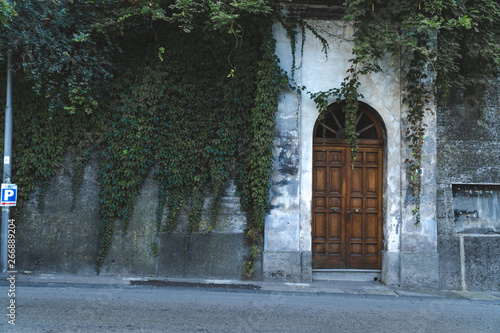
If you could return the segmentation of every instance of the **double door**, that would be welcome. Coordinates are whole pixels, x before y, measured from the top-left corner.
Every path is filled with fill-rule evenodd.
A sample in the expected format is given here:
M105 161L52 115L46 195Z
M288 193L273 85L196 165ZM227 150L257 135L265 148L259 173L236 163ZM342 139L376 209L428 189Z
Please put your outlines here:
M332 147L316 146L313 151L313 198L312 202L313 210L312 239L313 269L381 269L382 231L382 164L383 156L381 147L366 147L360 146L352 168L350 157L350 147Z

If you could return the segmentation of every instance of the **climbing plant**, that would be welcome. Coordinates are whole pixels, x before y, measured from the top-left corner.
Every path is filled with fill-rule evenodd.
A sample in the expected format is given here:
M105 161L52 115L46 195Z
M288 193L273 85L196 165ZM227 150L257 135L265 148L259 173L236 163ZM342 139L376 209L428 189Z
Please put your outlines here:
M17 3L18 15L2 34L2 61L8 46L15 54L15 108L23 109L23 113L15 117L15 127L24 126L22 131L16 131L14 153L15 159L13 180L17 182L21 190L20 203L35 191L39 207L43 209L44 195L57 169L63 166L65 153L69 150L73 157L73 193L74 199L82 182L83 170L94 151L100 159L101 209L100 247L95 268L99 271L111 243L116 221L125 229L133 210L134 201L146 176L153 170L160 188L157 230L170 232L176 229L179 211L185 205L190 206L187 230L186 249L189 245L190 235L197 230L206 193L212 194L211 225L215 226L219 203L229 177L235 177L251 222L252 235L262 231L264 211L267 201L271 160L270 151L274 128L268 121L273 122L278 88L274 87L279 70L272 52L270 37L271 21L263 25L256 22L271 9L265 1L246 1L222 4L203 1L195 8L183 8L181 1L172 5L167 1L91 1L48 2L24 0ZM264 156L258 156L262 144L268 153ZM253 202L259 207L260 214L254 214ZM167 211L167 221L162 221L164 207ZM267 70L266 63L273 65L274 72ZM253 142L254 136L259 136L260 144ZM260 67L265 75L256 75ZM273 87L268 97L266 87ZM186 29L190 19L193 25ZM249 171L248 163L254 163Z
M265 215L268 205L273 156L272 151L272 143L275 133L275 116L277 108L277 100L281 88L287 84L288 80L278 65L278 60L275 54L275 43L271 35L271 24L262 27L264 34L261 47L263 56L258 65L256 80L256 88L254 98L254 106L251 110L248 129L250 135L246 138L249 151L246 155L245 163L240 170L241 175L240 182L240 190L242 197L242 206L247 214L247 225L245 233L246 239L252 243L259 242L264 228ZM253 272L254 262L258 254L257 246L252 246L252 251L245 265L247 277Z
M388 55L395 57L402 53L406 76L404 80L404 101L407 107L407 116L408 124L406 132L412 156L406 160L409 166L409 182L415 205L413 212L416 227L420 220L420 206L422 149L425 132L425 114L432 111L428 106L430 102L440 103L437 97L442 96L441 102L445 102L450 90L460 90L467 94L478 90L470 88L478 85L484 89L489 79L499 74L500 66L500 49L498 41L500 10L499 2L490 0L458 1L365 1L348 1L346 19L354 23L354 52L353 64L366 64L377 70L380 61ZM484 94L480 93L473 97L479 100L484 99Z
M66 152L70 152L76 162L74 195L81 183L83 170L79 167L88 154L88 148L93 140L92 136L95 130L95 119L84 113L74 114L52 112L49 107L50 102L32 90L31 82L19 75L15 75L14 86L14 133L13 150L14 166L12 179L19 185L19 201L14 213L18 214L24 201L30 198L36 198L39 209L43 211L44 196L50 182L53 178L57 169L64 166L64 156ZM0 83L0 89L5 92L5 82L3 79ZM3 134L0 143L3 149ZM5 70L0 71L5 78ZM3 118L4 111L2 108L1 114ZM5 104L4 97L0 101Z

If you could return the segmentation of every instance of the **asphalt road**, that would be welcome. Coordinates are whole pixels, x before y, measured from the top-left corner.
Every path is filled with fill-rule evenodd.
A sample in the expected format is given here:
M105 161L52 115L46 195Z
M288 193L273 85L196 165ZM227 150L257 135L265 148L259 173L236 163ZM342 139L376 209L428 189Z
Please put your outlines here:
M455 332L500 332L500 301L481 301L425 297L409 297L273 292L245 290L223 290L196 288L134 286L130 287L100 286L35 287L19 286L16 290L15 326L8 323L9 299L6 295L0 298L3 311L0 332L70 332L74 333L87 332Z

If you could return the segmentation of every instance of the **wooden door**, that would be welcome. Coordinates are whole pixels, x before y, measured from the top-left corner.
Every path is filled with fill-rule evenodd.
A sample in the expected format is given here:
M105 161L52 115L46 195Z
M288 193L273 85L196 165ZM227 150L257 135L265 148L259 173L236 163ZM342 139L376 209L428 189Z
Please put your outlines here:
M352 169L350 158L350 147L346 146L334 147L316 146L313 151L313 220L312 235L313 269L320 268L343 269L381 269L382 232L382 147L360 147Z

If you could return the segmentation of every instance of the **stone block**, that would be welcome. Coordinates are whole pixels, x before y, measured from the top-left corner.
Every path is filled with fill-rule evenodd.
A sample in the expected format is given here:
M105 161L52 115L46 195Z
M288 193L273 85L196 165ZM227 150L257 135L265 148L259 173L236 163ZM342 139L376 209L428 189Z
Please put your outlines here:
M480 236L476 237L472 236L470 237L464 237L465 267L465 282L468 290L474 291L493 290L500 290L500 236L494 236L488 237Z
M436 200L436 214L438 218L451 217L453 216L452 205L452 204L443 200Z
M415 227L413 218L405 223L409 224L404 231L401 236L401 252L408 253L422 253L429 252L434 253L437 248L437 236L436 231L432 232L421 231L426 228L426 224L430 224L429 220L424 220L422 219L418 228Z
M101 273L120 274L129 274L150 276L155 274L155 259L152 244L156 231L156 227L152 221L148 227L148 220L131 219L129 226L127 231L122 230L122 220L115 221L114 231L110 247L101 268ZM140 224L144 224L143 228Z
M310 251L304 251L302 252L301 253L301 266L302 271L301 278L301 282L306 283L310 283L312 280L312 252Z
M401 268L400 285L403 287L416 287L439 288L439 262L437 252L415 252L417 253L401 252Z
M392 285L396 286L400 284L400 252L391 252L383 250L382 253L382 270L381 279L384 284L388 285Z
M437 231L438 237L446 237L454 235L455 226L454 219L453 217L447 217L443 218L438 218L437 221Z
M496 82L492 80L491 84L486 91L486 105L490 107L496 107L500 106L500 88L499 90L500 84L500 80L497 79Z
M301 282L302 276L301 252L297 251L264 251L263 258L263 279L266 281L293 282Z
M451 201L452 193L452 188L451 184L446 182L438 183L436 189L436 196L438 200L449 201Z
M265 239L264 237L265 248L272 251L292 252L298 250L299 238L300 237L299 230L299 215L295 212L290 214L282 211L279 215L273 210L271 215L266 216L265 233Z
M487 162L483 164L478 163L478 167L474 170L473 174L472 183L497 183L500 178L500 151L496 152L492 151L490 153L492 157L491 162Z
M247 254L244 247L244 234L193 234L191 240L184 257L186 266L185 271L186 276L204 278L237 278L241 277L241 268L244 258Z
M105 273L144 275L155 275L156 259L153 252L153 243L155 243L157 235L156 214L158 202L158 188L153 178L153 172L150 172L143 185L140 193L136 200L128 225L125 230L121 220L116 220L110 248L102 266L101 271Z
M173 233L167 236L165 233L160 233L158 239L158 261L157 274L162 276L171 277L177 277L184 278L187 276L185 270L187 265L185 265L186 255L184 251L186 233Z
M72 175L69 169L60 168L57 172L45 195L43 212L38 209L38 203L35 198L25 203L17 219L16 240L16 270L25 270L40 273L53 273L57 272L75 274L94 274L99 242L98 234L100 225L98 172L99 166L98 161L94 159L86 166L83 176L83 182L75 201L75 208L71 211L72 201ZM69 164L72 160L68 154L65 159L65 163Z
M462 288L461 283L461 274L460 251L460 239L457 237L451 236L449 237L440 237L438 240L439 268L439 275L440 289L458 290Z

